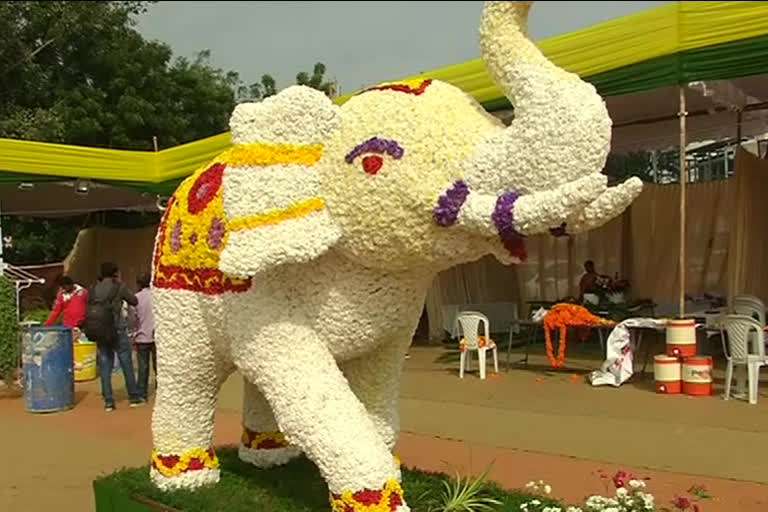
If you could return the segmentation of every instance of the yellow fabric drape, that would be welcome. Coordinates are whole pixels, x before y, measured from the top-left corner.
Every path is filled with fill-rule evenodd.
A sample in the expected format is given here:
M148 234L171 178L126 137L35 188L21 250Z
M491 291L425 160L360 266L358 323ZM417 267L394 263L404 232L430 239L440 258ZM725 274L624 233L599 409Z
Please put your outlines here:
M768 34L768 2L722 1L675 2L541 41L539 45L543 52L558 65L583 76L590 76L674 53ZM208 138L158 152L117 150L83 147L4 139L0 139L0 171L46 176L146 183L159 183L187 176L231 145L229 132ZM503 94L491 80L480 58L471 60L410 77L410 79L428 76L454 84L482 102L503 98ZM337 104L344 103L353 93L334 99Z
M730 1L678 1L540 41L538 45L542 52L557 65L582 76L589 76L682 51L705 47L768 34L768 2ZM501 98L504 94L491 80L480 58L471 60L403 78L407 80L428 77L445 81L463 89L481 103ZM336 98L336 103L342 104L358 91Z

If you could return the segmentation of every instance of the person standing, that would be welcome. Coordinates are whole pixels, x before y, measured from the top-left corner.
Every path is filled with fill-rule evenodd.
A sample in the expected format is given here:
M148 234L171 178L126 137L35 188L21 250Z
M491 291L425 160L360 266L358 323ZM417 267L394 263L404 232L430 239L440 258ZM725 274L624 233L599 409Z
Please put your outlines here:
M86 309L86 304L88 292L78 284L76 284L70 276L62 275L57 280L59 287L51 313L44 323L45 326L50 326L56 323L61 316L62 318L62 325L71 328L81 327L85 319Z
M137 280L138 291L136 295L138 303L133 310L134 335L133 340L137 355L138 370L137 385L137 391L141 399L148 400L149 366L151 358L152 368L157 379L156 355L154 335L154 321L152 307L152 298L150 284L150 274L143 274Z
M84 330L89 339L97 342L98 360L103 399L105 404L105 411L110 412L116 409L111 382L111 375L115 352L117 354L124 377L131 407L142 406L145 402L138 393L133 370L131 345L127 330L127 319L123 312L123 303L134 306L139 304L135 296L120 279L120 273L116 263L106 262L101 264L99 280L89 292Z

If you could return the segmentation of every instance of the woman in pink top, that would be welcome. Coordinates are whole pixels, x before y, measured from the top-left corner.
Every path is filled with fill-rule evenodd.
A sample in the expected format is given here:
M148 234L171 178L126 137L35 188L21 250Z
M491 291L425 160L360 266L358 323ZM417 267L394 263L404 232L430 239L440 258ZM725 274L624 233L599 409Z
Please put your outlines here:
M136 294L138 302L134 309L134 345L136 349L138 366L137 391L141 398L146 401L148 396L149 364L151 357L152 367L157 378L156 355L154 336L154 323L149 274L144 274L137 279L137 286L139 290Z

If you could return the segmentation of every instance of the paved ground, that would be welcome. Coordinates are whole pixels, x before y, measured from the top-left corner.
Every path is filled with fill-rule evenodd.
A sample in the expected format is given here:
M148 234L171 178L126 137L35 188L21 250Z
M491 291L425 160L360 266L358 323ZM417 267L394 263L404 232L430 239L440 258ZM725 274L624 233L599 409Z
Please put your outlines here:
M620 468L651 478L649 483L660 501L668 501L692 485L703 485L716 497L702 506L702 512L756 512L768 510L768 444L764 441L768 424L768 398L763 394L757 407L741 401L656 395L650 391L647 380L617 388L591 388L582 379L584 372L596 366L593 359L569 357L569 372L548 373L541 356L533 357L529 369L517 369L482 382L473 373L461 380L456 376L454 356L441 349L415 348L405 368L401 404L403 434L398 449L406 465L442 471L454 466L462 471L479 472L493 461L491 477L509 488L521 487L529 480L544 479L553 486L556 496L575 502L592 493L605 491L597 471L612 472ZM83 511L93 510L90 483L93 478L122 466L143 465L152 446L149 429L151 407L128 409L124 400L114 414L104 414L96 382L77 384L77 406L70 412L47 415L26 414L20 399L0 399L0 448L11 469L0 473L0 510L48 511L57 509ZM238 376L231 377L222 390L215 434L217 444L231 444L239 438L241 389Z

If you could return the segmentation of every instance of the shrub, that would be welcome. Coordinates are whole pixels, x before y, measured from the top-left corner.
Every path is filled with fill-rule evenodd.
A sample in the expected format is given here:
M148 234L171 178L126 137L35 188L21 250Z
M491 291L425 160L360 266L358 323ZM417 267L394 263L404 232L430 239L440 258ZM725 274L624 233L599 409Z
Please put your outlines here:
M6 382L12 382L12 375L17 366L19 354L18 349L19 345L18 332L18 320L16 314L16 292L15 285L5 277L0 274L0 379Z

